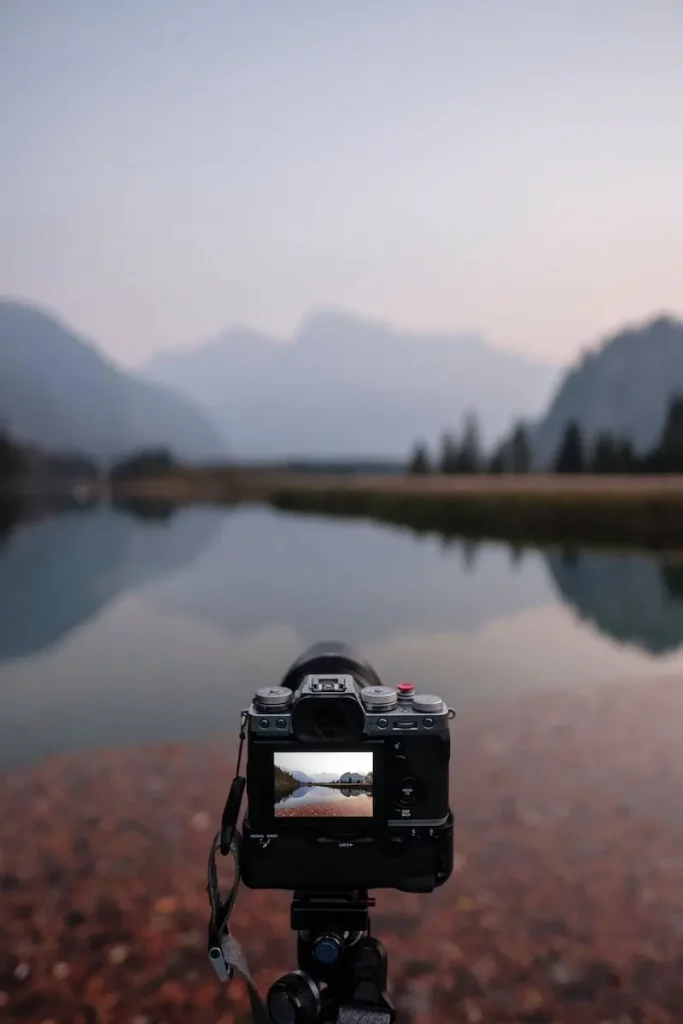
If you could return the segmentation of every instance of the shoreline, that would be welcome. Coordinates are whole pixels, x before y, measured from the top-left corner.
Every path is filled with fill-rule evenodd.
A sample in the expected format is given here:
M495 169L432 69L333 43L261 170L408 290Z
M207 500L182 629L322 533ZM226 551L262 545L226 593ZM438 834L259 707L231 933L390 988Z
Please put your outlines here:
M20 517L22 504L45 515L66 506L84 508L104 502L143 513L147 505L170 514L175 510L197 505L233 508L245 504L265 504L283 511L371 521L407 528L418 534L436 534L445 538L502 541L518 547L539 546L610 548L620 550L683 551L683 475L657 476L522 475L518 476L439 476L326 474L279 472L226 466L183 468L166 477L89 485L86 494L75 497L69 493L14 495L15 512L7 524ZM0 511L12 501L11 492L0 492Z
M396 475L388 476L294 474L233 470L192 469L164 479L133 482L117 485L111 493L114 500L164 500L177 507L198 503L224 505L259 502L287 511L378 521L409 528L418 533L436 533L449 537L507 541L516 545L613 546L650 550L683 549L683 476L648 477L584 476L571 477L554 475L453 477Z
M372 929L389 949L389 988L404 1024L490 1024L501 1021L578 1024L590 1021L671 1022L683 1020L683 858L683 747L683 680L673 677L654 682L636 681L577 691L524 696L511 703L488 702L458 715L454 723L451 802L456 815L455 871L449 883L429 896L379 891ZM206 958L206 856L231 780L233 749L217 738L204 744L170 744L62 755L0 775L3 910L0 916L0 1000L6 1021L94 1024L217 1024L236 1024L247 1019L245 990L237 983L222 994ZM290 895L242 890L233 919L262 991L281 973L295 966L295 937L289 927Z

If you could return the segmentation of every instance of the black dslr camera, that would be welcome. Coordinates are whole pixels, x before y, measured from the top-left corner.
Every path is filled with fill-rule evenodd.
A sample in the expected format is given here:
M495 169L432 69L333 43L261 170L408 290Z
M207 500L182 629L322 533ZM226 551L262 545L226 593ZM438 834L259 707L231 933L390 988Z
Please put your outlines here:
M280 686L261 689L255 695L247 720L247 815L243 828L242 877L248 887L288 889L390 888L427 893L447 880L452 870L452 822L448 802L448 777L450 750L449 711L441 697L414 694L412 684L401 684L395 689L383 686L372 668L343 645L318 644L306 651L291 667Z
M345 645L328 643L311 646L291 667L279 686L259 688L243 717L237 770L209 859L208 891L211 908L208 953L220 980L228 981L236 970L247 979L254 1020L281 1023L390 1024L396 1013L386 991L387 959L384 944L370 935L369 909L374 905L368 889L391 888L424 894L447 882L453 867L453 819L449 807L450 711L439 696L416 694L412 684L385 687L372 668ZM258 995L241 949L229 930L229 921L240 877L252 889L292 889L291 928L298 932L298 968L271 985L266 1005ZM215 853L234 853L237 870L233 889L225 902L219 894ZM240 837L236 827L245 786L249 802ZM247 738L247 782L240 773L242 744Z

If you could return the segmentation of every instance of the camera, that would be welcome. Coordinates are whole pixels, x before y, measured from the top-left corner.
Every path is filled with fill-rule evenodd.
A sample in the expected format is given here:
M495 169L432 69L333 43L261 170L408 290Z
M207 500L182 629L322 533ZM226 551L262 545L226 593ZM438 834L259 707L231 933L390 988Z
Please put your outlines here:
M258 689L246 714L248 809L244 819L241 858L242 879L249 888L304 890L317 893L388 888L417 893L430 892L450 878L453 861L453 820L449 805L450 711L440 697L416 692L413 684L403 683L394 688L383 685L373 668L344 644L330 643L311 646L291 666L280 685Z

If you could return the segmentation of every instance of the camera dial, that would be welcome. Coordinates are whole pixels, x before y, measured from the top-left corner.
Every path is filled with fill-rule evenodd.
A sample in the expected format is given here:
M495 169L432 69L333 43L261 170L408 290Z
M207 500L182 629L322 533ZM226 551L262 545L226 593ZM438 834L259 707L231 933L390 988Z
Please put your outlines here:
M413 697L413 707L415 711L425 714L434 715L442 714L444 706L443 701L440 697L428 694L420 694Z
M254 698L254 703L262 708L270 710L284 710L292 701L292 691L287 688L278 686L261 688L257 691Z
M394 709L397 705L397 696L396 692L393 688L382 686L370 686L363 689L360 694L362 702L368 710L379 711L389 711Z

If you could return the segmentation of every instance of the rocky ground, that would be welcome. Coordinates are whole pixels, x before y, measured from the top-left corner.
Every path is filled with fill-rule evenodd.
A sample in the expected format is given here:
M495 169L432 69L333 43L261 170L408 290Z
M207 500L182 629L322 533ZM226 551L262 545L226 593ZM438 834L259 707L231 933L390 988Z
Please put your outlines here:
M449 885L429 897L380 892L373 920L375 934L386 942L390 958L390 987L404 1024L493 1021L580 1024L656 1024L683 1020L683 680L673 678L476 708L454 722L452 803L457 816L457 866ZM246 997L240 984L222 991L206 958L205 856L231 779L231 751L213 745L124 749L58 758L0 777L0 1020L30 1024L225 1024L246 1020ZM234 918L263 988L296 962L286 894L242 891Z

